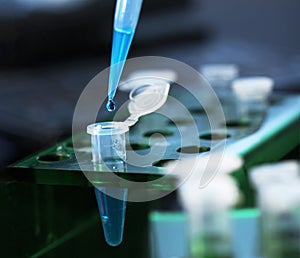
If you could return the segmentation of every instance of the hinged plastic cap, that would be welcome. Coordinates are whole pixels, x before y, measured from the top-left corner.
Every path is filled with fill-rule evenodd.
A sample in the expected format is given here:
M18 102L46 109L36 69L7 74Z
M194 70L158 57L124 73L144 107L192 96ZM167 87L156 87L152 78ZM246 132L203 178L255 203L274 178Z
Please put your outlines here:
M87 126L87 133L93 135L113 135L126 133L129 129L129 127L123 122L100 122L102 123L98 123L92 124Z

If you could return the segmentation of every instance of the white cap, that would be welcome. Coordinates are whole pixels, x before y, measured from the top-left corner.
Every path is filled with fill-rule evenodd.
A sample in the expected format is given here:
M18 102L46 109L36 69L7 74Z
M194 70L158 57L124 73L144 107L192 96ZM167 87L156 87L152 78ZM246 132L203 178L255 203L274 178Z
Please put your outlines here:
M192 180L198 180L198 186L200 186L200 179L204 172L208 172L214 174L220 173L221 174L228 174L241 168L243 164L242 158L233 153L227 152L229 151L224 152L220 151L212 151L204 155L181 159L176 161L176 163L170 162L166 168L170 173L174 173L182 179L189 177L194 179Z
M241 99L242 100L259 99L263 100L267 98L270 94L272 91L274 83L273 79L272 79L268 77L259 76L255 77L249 77L241 78L234 80L232 84L232 88L237 97Z
M116 122L113 121L109 122L105 122L95 123L87 126L87 133L93 135L113 135L126 133L129 129L127 125L123 122Z
M209 205L210 206L228 208L234 205L239 200L239 193L238 188L235 182L228 173L240 168L242 164L242 160L234 155L225 153L221 159L215 159L216 161L220 162L219 166L216 166L217 171L211 171L211 173L217 173L205 186L201 186L201 177L204 172L209 172L211 162L213 162L217 155L223 155L219 153L214 153L214 154L179 160L176 163L175 168L170 166L170 169L177 170L182 173L184 171L186 172L182 174L187 175L186 171L189 170L188 173L191 173L190 177L180 186L179 191L182 202L187 210L196 210L203 206Z
M239 191L234 179L227 174L219 174L204 188L198 189L196 182L190 181L188 185L187 183L179 188L180 197L182 204L189 215L190 231L191 235L197 235L203 227L203 215L208 212L211 213L211 212L217 216L222 216L234 205L238 202L239 198Z
M280 184L278 183L262 187L259 192L259 203L261 211L266 211L274 213L289 212L296 208L300 208L300 181L299 179L289 184Z
M239 73L239 71L238 66L234 64L208 64L200 67L199 70L206 79L210 81L211 80L227 80L225 81L236 79Z
M289 161L285 161L271 164L263 165L258 166L251 169L249 174L250 180L254 187L259 188L264 186L267 185L278 183L289 183L295 181L298 177L299 179L300 171L300 167L298 162L296 161L291 160Z

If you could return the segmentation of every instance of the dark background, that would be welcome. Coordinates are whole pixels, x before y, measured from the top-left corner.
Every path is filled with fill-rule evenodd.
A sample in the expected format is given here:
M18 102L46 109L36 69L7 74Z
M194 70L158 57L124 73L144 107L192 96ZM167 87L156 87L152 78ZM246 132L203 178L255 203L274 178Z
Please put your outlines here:
M70 135L73 110L80 93L86 85L96 74L109 65L113 16L115 1L101 0L42 0L38 1L28 0L0 0L0 154L0 165L6 165L48 146ZM202 64L234 62L240 66L242 75L267 75L275 78L275 90L299 91L300 75L300 35L299 31L300 17L300 0L226 0L145 0L141 16L129 57L151 55L160 55L177 59L197 68ZM99 89L99 94L106 94L106 88Z

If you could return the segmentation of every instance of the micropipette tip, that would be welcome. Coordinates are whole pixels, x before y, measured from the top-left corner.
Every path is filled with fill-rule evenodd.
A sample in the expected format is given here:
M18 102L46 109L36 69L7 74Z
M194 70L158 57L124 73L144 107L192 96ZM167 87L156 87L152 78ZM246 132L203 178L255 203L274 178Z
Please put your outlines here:
M116 107L115 102L111 99L109 100L108 101L106 107L109 112L110 112L114 111Z

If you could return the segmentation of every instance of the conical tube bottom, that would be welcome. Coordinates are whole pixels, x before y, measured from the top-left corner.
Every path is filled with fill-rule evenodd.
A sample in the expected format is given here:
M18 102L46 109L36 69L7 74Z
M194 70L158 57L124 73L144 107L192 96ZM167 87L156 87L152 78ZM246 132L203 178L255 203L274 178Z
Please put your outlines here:
M123 238L124 226L126 211L126 205L128 189L124 188L103 187L101 188L95 188L95 193L98 205L101 220L105 239L108 245L113 246L117 246L122 243ZM117 199L112 197L111 195L117 197Z

